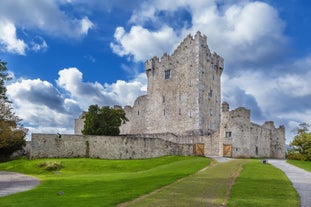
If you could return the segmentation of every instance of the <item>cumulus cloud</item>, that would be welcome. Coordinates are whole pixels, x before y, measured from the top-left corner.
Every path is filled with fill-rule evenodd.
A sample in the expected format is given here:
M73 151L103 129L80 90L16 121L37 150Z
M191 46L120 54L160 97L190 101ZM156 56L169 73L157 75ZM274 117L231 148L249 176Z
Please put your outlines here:
M102 84L98 82L91 83L83 81L83 74L76 68L67 68L59 71L59 77L57 81L57 85L67 91L73 99L77 100L80 104L83 109L87 109L88 106L92 104L105 105L113 105L115 104L123 106L126 105L132 105L137 96L144 94L145 92L146 79L144 79L139 75L131 81L127 82L118 79L115 83L109 84L108 83Z
M55 1L41 1L31 0L27 1L19 0L14 1L8 0L2 0L0 3L0 30L1 34L0 39L0 49L8 52L25 55L27 47L35 51L48 48L46 42L42 39L39 43L32 41L26 44L26 40L22 40L21 37L17 37L16 32L17 29L28 31L31 31L37 34L42 33L61 38L78 38L87 34L90 29L94 27L94 25L90 19L86 16L79 18L68 16L65 12L61 10L61 4L65 4L65 2Z
M26 122L25 126L30 129L30 132L43 133L56 133L55 131L63 133L73 133L74 119L78 117L83 110L87 110L89 105L96 104L101 105L122 105L132 105L138 96L146 93L146 78L145 74L138 74L134 79L127 82L118 79L115 83L109 84L107 83L103 84L96 82L92 83L83 81L83 74L76 68L67 68L59 71L59 77L56 81L57 85L51 83L40 79L23 79L10 83L7 87L7 93L9 97L13 101L15 113Z
M129 22L133 24L129 32L126 32L123 27L116 28L114 36L116 41L111 44L113 51L120 56L133 56L135 60L143 61L155 55L161 55L164 51L168 52L172 52L178 42L189 33L193 34L197 31L201 31L208 36L208 42L211 49L216 50L225 58L227 64L237 67L246 64L250 65L258 63L266 64L278 59L284 48L287 44L287 39L283 34L285 24L280 18L276 9L263 2L251 2L245 1L239 4L231 4L224 2L222 7L218 6L217 1L196 1L195 3L181 0L172 2L161 0L153 3L153 1L145 3L137 10L133 14ZM155 25L157 21L162 21L161 12L165 11L174 14L174 12L181 9L182 8L192 16L189 19L191 26L186 26L176 29L174 25L170 25L170 20L166 25L150 30L150 24ZM148 48L145 47L148 42Z
M61 8L62 4L66 4L66 2L52 1L42 1L30 0L26 2L22 0L11 1L9 0L3 0L0 4L0 17L4 16L10 19L16 26L25 28L30 29L38 29L50 35L64 37L79 37L83 35L87 34L88 30L93 27L93 23L87 18L89 17L77 18L67 15Z
M59 131L57 132L68 132L72 131L73 125L73 120L76 114L80 112L81 110L78 104L73 100L69 100L62 95L51 83L37 79L31 80L22 80L12 83L7 86L9 98L13 101L14 106L14 110L19 117L26 121L25 126L30 129L30 133L35 132L43 132L47 129L55 129L50 131L50 133L56 133L55 131L58 127Z
M115 42L111 43L110 45L113 51L117 54L121 56L126 56L133 57L135 61L143 61L156 55L161 55L165 51L171 51L172 45L176 44L179 40L173 29L169 27L164 25L161 29L155 32L152 32L146 29L141 26L133 26L128 34L123 27L117 27L114 34Z
M6 52L14 53L22 55L25 55L25 51L27 47L26 43L22 40L17 38L16 33L16 29L15 25L11 22L7 20L3 19L0 18L0 50L4 50Z

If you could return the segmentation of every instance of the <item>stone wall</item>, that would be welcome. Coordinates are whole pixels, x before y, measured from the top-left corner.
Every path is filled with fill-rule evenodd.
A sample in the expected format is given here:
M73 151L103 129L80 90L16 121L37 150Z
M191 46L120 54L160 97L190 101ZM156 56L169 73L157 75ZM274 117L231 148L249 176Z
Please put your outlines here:
M126 115L130 121L120 127L121 134L154 133L163 133L170 132L178 135L187 134L198 132L205 135L218 131L220 123L220 102L221 98L220 85L220 80L224 65L223 58L215 53L211 53L207 45L206 36L198 32L195 36L188 35L171 55L165 53L161 58L155 57L146 61L145 68L148 81L147 95L138 97L133 106L134 107L126 106L125 109Z
M223 103L222 109L223 107L222 115L220 132L219 153L222 157L224 153L223 149L225 145L230 145L232 148L232 157L262 157L281 158L285 158L285 129L283 125L277 128L273 125L275 124L271 121L265 122L262 126L251 122L250 117L250 110L240 107L234 110L229 111L229 106L227 103Z
M52 134L32 134L31 148L29 155L31 159L40 158L62 158L85 157L97 158L114 159L135 159L150 158L171 155L193 155L193 144L178 144L158 138L154 138L131 136L94 136L72 135L62 135L60 136Z

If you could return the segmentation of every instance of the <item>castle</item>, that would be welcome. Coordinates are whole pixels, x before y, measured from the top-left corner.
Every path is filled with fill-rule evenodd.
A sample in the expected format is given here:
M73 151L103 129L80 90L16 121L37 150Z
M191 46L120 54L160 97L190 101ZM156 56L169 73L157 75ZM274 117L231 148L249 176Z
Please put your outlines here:
M250 115L250 110L242 107L231 111L229 109L229 104L225 102L221 104L221 76L224 69L224 59L216 53L212 53L208 47L206 37L198 31L194 36L188 35L171 55L165 53L161 58L155 57L145 62L145 71L148 78L147 94L139 97L135 101L133 106L125 106L124 110L129 121L120 127L121 134L141 137L158 138L175 143L194 145L194 154L201 154L207 156L250 157L262 157L285 158L285 130L284 125L276 128L273 122L270 121L260 125L251 122ZM75 134L80 134L83 127L83 120L81 117L75 121Z

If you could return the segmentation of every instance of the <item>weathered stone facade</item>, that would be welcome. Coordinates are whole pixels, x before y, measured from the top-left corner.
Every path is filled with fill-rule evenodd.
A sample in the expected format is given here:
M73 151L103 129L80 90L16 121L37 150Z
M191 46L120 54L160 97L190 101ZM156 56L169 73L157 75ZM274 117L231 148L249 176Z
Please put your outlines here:
M154 138L129 136L99 136L67 135L63 135L59 136L54 134L32 134L32 138L29 156L31 159L42 158L64 158L87 157L94 158L117 159L135 159L150 158L171 155L185 155L183 156L193 155L193 144L178 144L158 138Z
M161 58L155 57L145 62L145 68L148 79L147 95L142 96L137 98L133 107L127 105L124 109L130 122L128 122L120 128L122 134L155 133L163 133L170 132L178 135L196 133L203 135L213 134L211 133L218 131L220 124L220 103L221 99L220 80L223 69L223 58L215 53L211 53L206 42L206 35L202 36L199 32L193 37L190 35L185 38L172 55L164 54Z
M229 104L225 102L222 105L222 112L221 119L220 136L219 149L220 155L224 156L241 157L264 157L285 158L285 130L284 126L280 126L279 128L275 128L273 121L268 121L261 125L256 124L251 122L250 115L250 110L243 107L240 107L234 110L229 111Z
M133 107L129 106L124 107L127 117L130 121L120 127L121 134L142 134L149 137L158 137L164 140L169 140L175 143L185 143L189 144L204 143L204 154L207 156L214 155L234 157L264 157L285 158L285 130L283 126L275 128L273 122L267 122L261 126L250 122L250 111L242 107L229 112L229 104L223 103L221 111L221 77L224 67L224 59L215 53L211 53L207 45L206 37L199 32L194 36L188 35L181 43L172 55L164 54L161 58L155 57L145 62L145 69L148 80L147 94L139 97L135 101ZM76 120L75 133L80 134L83 127L83 119Z

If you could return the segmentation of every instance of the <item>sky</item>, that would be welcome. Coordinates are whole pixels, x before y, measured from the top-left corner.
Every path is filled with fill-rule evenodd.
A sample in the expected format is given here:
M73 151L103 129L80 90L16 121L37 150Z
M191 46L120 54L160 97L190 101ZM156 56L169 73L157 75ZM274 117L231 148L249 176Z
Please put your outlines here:
M153 0L147 1L139 0L48 0L0 0L0 59L6 63L13 80L6 83L8 96L13 103L14 112L23 119L22 124L32 133L73 133L74 120L92 104L105 105L132 105L137 97L146 93L147 80L144 71L144 62L154 56L161 57L164 52L171 54L182 40L189 34L193 35L198 31L206 35L209 48L225 58L225 66L222 78L222 101L228 101L231 110L241 106L251 109L251 121L261 124L268 120L273 120L276 126L282 125L286 126L286 143L290 142L294 135L293 130L302 122L311 123L311 0L264 0L260 1L244 0Z

